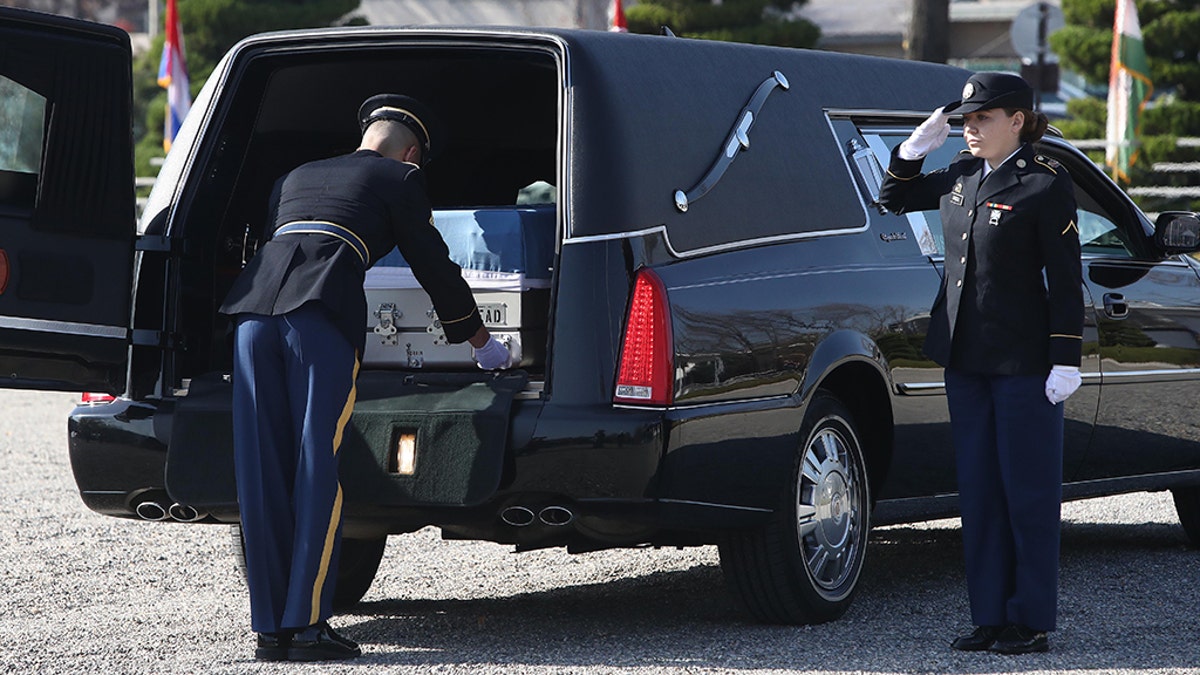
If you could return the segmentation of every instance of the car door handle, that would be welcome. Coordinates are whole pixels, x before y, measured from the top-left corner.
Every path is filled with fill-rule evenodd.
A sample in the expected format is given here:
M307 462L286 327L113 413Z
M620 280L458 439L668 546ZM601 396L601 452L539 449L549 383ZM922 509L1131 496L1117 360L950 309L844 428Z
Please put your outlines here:
M1127 318L1129 314L1129 309L1123 294L1115 293L1106 293L1103 295L1104 309L1105 314L1111 319L1120 320Z

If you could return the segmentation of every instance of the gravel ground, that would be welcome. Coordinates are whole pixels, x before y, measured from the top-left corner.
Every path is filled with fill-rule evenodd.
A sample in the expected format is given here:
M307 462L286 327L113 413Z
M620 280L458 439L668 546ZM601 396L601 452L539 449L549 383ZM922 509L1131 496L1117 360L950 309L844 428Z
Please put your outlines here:
M1069 504L1064 510L1060 627L1049 654L1018 657L955 653L946 646L953 635L969 627L957 519L875 530L859 595L843 620L815 627L782 627L751 624L739 614L722 582L715 548L612 551L572 556L558 550L513 554L508 547L485 543L441 541L435 529L391 538L379 576L359 608L333 622L364 646L363 658L332 665L254 663L246 595L233 557L229 527L123 521L90 513L78 499L67 458L65 417L75 398L69 394L0 391L6 421L0 431L0 673L315 673L371 672L503 673L1200 673L1200 553L1188 547L1168 494L1137 494Z

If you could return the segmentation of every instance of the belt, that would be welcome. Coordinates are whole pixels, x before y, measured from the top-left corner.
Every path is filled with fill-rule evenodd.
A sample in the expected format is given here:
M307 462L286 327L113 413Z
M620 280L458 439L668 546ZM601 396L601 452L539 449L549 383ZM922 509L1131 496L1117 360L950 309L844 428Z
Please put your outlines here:
M322 221L294 221L283 225L275 230L274 236L290 234L325 234L337 238L352 248L365 266L370 259L370 253L368 248L361 238L350 229L332 222Z

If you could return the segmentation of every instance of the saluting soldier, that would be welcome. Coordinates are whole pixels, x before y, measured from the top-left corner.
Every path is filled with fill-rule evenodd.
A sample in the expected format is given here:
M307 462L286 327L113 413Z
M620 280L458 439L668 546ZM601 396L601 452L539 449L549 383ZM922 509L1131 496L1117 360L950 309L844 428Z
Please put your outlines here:
M1065 168L1032 148L1048 126L1044 115L1033 111L1033 89L1018 75L986 72L969 77L960 99L938 109L893 151L881 200L893 213L940 209L945 241L944 277L932 310L924 352L943 367L956 456L966 566L973 631L952 641L954 649L1012 654L1048 651L1047 632L1056 629L1056 621L1064 411L1062 402L1080 385L1083 309L1080 249L1073 184ZM923 158L948 138L950 114L961 115L967 148L946 167L923 175Z
M358 110L362 141L355 153L300 165L275 184L270 201L273 235L238 277L220 311L236 318L233 416L236 475L257 659L310 661L353 658L361 654L359 646L328 627L340 548L342 492L338 479L338 448L355 399L354 383L365 342L366 301L363 287L365 271L396 245L429 295L450 343L471 342L478 365L486 369L508 367L509 353L484 327L470 289L434 225L421 167L440 146L433 116L421 102L403 95L384 94L371 97Z

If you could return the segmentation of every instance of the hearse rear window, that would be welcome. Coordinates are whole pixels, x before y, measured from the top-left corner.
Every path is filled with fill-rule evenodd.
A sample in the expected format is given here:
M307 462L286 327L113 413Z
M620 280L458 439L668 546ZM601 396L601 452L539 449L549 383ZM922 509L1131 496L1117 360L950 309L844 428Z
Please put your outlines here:
M0 205L30 208L34 206L37 179L42 159L46 104L45 97L11 79L0 75Z

